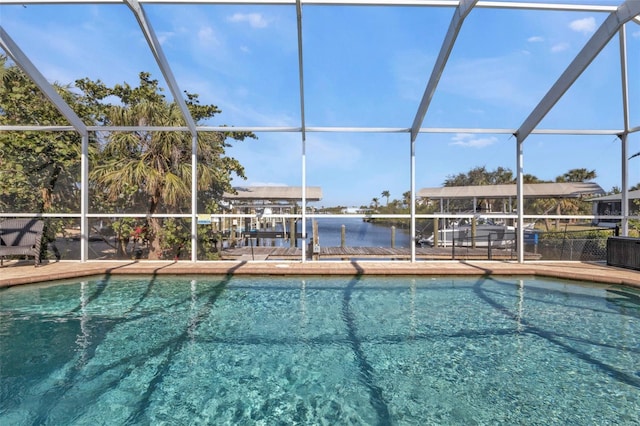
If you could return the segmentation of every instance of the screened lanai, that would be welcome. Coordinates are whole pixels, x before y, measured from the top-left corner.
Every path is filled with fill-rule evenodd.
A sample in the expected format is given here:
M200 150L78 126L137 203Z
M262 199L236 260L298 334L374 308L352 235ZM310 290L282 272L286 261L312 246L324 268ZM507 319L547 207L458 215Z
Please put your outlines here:
M75 229L79 261L90 259L92 235L108 223L124 219L135 233L136 220L162 219L185 231L187 239L173 244L188 246L191 261L204 260L199 215L228 216L219 205L225 190L218 175L209 188L203 189L203 165L214 164L242 174L229 173L229 186L289 186L302 188L298 214L306 244L311 240L306 221L328 217L317 210L330 207L368 207L403 200L407 211L341 215L351 219L408 219L410 240L416 240L416 221L437 218L441 213L417 211L418 189L441 186L447 177L479 166L511 169L516 183L515 205L524 205L525 175L549 182L573 169L595 170L597 184L607 192L614 189L622 194L621 233L628 234L630 215L624 197L639 178L634 154L640 150L638 112L640 59L640 2L632 0L558 1L372 1L94 0L90 1L4 0L0 6L0 45L9 66L16 65L41 91L7 95L0 109L0 193L7 201L0 205L0 218L40 216L65 222L64 228ZM143 141L173 133L189 143L167 155L181 169L181 180L191 188L189 196L150 211L148 202L138 200L140 188L130 187L98 203L97 181L108 179L98 173L108 161L106 145L129 134ZM99 101L121 107L125 90L154 80L172 107L170 118L102 120L79 107L88 96L99 93L88 81L126 89ZM26 179L43 170L69 173L65 189L49 188L50 199L21 203L25 193L44 194L48 181ZM517 208L511 215L518 231L517 261L524 262L524 222L539 217ZM237 164L204 157L201 143L226 137L222 154L218 151L208 154L237 160ZM44 100L58 112L45 117L34 107ZM322 187L322 205L307 195L307 187ZM216 114L205 114L195 106L216 105ZM47 153L70 147L62 161ZM411 243L409 260L416 262L416 245ZM96 151L101 151L103 164L92 162Z

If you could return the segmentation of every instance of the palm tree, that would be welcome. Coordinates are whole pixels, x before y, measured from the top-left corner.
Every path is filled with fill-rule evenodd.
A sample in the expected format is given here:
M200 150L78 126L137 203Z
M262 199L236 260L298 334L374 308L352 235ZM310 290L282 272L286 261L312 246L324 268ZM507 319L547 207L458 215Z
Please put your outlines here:
M375 198L372 198L372 201L374 209L377 209L379 205L379 199L377 197L373 197Z
M402 194L403 200L403 204L405 207L409 207L411 203L411 191L407 191Z
M590 181L596 178L597 174L595 170L589 170L585 168L580 168L576 169L571 169L563 175L556 178L556 182L585 182ZM576 214L582 211L586 213L590 212L590 206L581 198L575 198L573 199L563 199L558 202L557 214L561 214L560 211L562 211Z
M387 190L383 190L381 194L382 197L386 197L386 204L388 207L389 202L390 192Z
M122 194L129 194L134 187L136 200L141 204L148 214L175 213L188 206L191 194L191 134L184 132L163 132L138 131L134 132L114 132L109 135L103 150L91 172L91 178L99 191L103 192L111 201L118 200ZM197 135L198 168L197 172L198 190L208 192L209 196L220 196L223 191L232 191L230 182L232 173L244 178L243 168L235 159L224 156L225 141L227 137L241 139L251 134L204 132ZM142 85L147 91L129 105L112 106L107 114L112 125L129 126L176 126L185 124L180 110L176 104L167 102L162 95L157 95L157 82L141 79ZM146 236L149 242L149 259L160 259L163 252L163 223L161 218L149 217L147 221L148 228ZM195 95L188 95L190 108L194 117L212 116L217 110L198 105Z
M597 176L595 170L588 170L585 168L581 168L577 169L572 169L567 172L561 176L556 177L556 182L586 182L595 179Z

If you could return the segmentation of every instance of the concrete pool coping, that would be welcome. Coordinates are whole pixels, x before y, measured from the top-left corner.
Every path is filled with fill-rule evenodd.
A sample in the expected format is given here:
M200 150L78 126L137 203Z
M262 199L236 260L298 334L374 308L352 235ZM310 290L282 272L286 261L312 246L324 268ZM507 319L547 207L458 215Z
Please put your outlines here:
M605 284L630 286L640 288L640 271L608 266L603 262L532 261L521 264L510 261L460 261L397 262L365 261L324 261L320 262L280 261L203 261L195 263L187 261L64 261L44 264L37 268L33 266L33 261L6 261L0 269L0 288L56 280L69 279L99 275L127 275L134 274L157 275L250 275L265 276L344 275L348 276L359 275L437 276L448 275L463 275L468 276L499 275L540 276L594 282Z

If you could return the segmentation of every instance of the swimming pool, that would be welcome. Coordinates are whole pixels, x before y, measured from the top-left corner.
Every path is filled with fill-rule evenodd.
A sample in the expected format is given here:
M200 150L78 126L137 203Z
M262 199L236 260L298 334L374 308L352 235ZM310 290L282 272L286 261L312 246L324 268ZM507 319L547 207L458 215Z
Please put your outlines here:
M0 424L424 424L638 424L640 420L640 294L637 290L524 277L423 278L391 277L167 277L99 277L80 282L14 287L0 291Z

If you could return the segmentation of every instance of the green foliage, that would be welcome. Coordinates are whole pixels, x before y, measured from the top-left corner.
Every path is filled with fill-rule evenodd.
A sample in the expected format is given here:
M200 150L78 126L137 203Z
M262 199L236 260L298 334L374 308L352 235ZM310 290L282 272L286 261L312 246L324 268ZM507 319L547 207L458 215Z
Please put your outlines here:
M162 226L164 230L160 236L160 245L162 252L161 259L172 259L174 260L185 259L190 259L190 227L181 220L172 218L164 219Z
M566 173L560 176L556 177L556 182L584 182L592 180L597 177L595 170L588 170L584 168L577 169L571 169Z
M148 131L143 130L135 132L113 132L105 137L101 152L97 156L90 175L92 182L104 197L102 203L118 210L130 208L132 204L149 214L164 213L178 213L187 209L190 205L192 175L191 170L192 136L186 132ZM148 74L141 72L139 87L133 88L126 84L108 88L103 83L83 80L76 83L87 92L119 98L122 104L108 106L101 120L108 124L123 126L185 126L184 119L177 105L166 100L156 80L150 79ZM198 134L196 144L198 164L198 200L201 208L214 207L225 191L232 191L231 180L233 175L244 178L244 170L238 161L225 155L228 139L242 140L247 137L255 137L252 133L230 131L226 132L205 132ZM162 244L181 244L182 235L171 235L178 230L167 226L159 219L150 217L148 238L150 246L149 257L155 259L166 256L167 248ZM200 105L196 94L187 94L188 107L196 120L210 119L220 111L215 105Z
M515 178L512 171L507 168L499 167L492 171L487 170L485 166L481 166L470 169L467 173L460 173L456 175L451 175L447 177L443 185L447 187L456 186L471 186L486 185L511 184L515 182ZM449 207L451 211L469 211L474 209L473 200L450 200ZM493 200L480 200L481 208L493 210L492 206Z
M143 246L147 243L146 227L144 221L133 218L117 218L112 221L111 226L104 230L100 231L103 236L108 236L112 233L115 238L117 254L117 258L133 258L138 257L135 251L141 251Z
M595 229L591 230L570 231L564 232L565 231L548 232L541 232L539 235L540 240L544 240L571 239L592 239L597 240L602 239L606 240L606 238L613 236L613 230L609 229L604 230L602 229Z
M143 212L150 214L183 212L191 207L191 162L193 139L189 132L140 130L135 132L93 133L90 142L90 210L110 213ZM76 132L26 132L0 132L0 211L39 212L78 212L80 208L79 195L81 138ZM136 87L123 83L110 87L99 80L82 79L76 80L74 92L69 87L55 86L58 92L87 125L145 126L185 126L185 121L177 104L167 100L157 80L143 72ZM230 127L226 132L201 132L196 139L198 194L198 209L216 207L224 192L232 192L231 180L233 176L244 178L244 169L236 159L224 155L230 139L239 141L256 136L249 132L236 132ZM0 123L7 125L67 125L66 121L33 83L14 65L8 63L6 57L0 56ZM184 228L174 222L150 217L146 222L150 258L160 258L184 243ZM201 104L197 94L185 93L185 102L196 123L210 119L220 112L218 106ZM120 243L119 254L125 255L132 230L139 222L119 219L112 221L111 226Z
M412 212L410 207L411 199L411 192L407 191L402 194L402 200L394 199L388 202L383 206L379 206L377 197L372 200L372 205L367 207L374 210L376 214L404 214L408 215ZM374 218L371 222L382 225L408 229L411 223L410 219L382 218ZM433 213L436 209L435 205L427 203L422 203L417 200L415 210L417 214L426 214ZM426 221L419 219L416 222L417 229L423 229L431 220ZM383 191L383 196L386 196L387 191Z
M78 188L76 184L79 180L81 138L74 132L10 132L0 132L0 211L40 212L66 212L79 210ZM68 123L38 89L16 66L7 63L6 57L0 56L1 79L0 84L0 125L67 125ZM56 84L55 89L68 101L73 103L77 98L66 88Z
M200 225L198 228L198 251L200 259L209 260L220 260L220 252L223 242L222 234L216 230L214 225Z
M487 170L485 166L480 166L472 169L465 173L460 173L456 175L448 175L442 186L465 186L486 185L507 184L516 182L512 171L507 168L499 167L492 171Z

